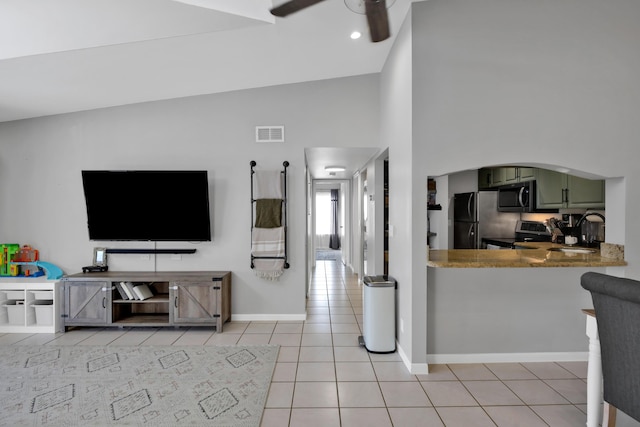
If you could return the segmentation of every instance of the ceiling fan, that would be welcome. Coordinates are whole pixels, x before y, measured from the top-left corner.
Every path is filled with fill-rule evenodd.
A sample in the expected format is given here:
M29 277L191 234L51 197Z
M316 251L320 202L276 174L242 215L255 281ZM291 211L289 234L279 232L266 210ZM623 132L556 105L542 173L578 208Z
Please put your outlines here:
M364 5L372 42L380 42L390 37L388 16L386 4L386 0L361 0ZM279 17L283 17L301 10L325 0L290 0L277 7L271 9L271 13L275 16Z

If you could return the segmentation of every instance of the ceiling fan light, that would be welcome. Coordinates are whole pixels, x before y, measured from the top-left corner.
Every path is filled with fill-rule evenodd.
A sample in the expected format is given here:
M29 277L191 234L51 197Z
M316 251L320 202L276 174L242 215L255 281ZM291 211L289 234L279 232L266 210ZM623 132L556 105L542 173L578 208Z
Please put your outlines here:
M366 13L365 0L343 0L348 9L355 13L365 15ZM389 8L394 4L396 0L386 0L386 7Z
M325 166L325 171L330 172L343 172L347 169L343 166L340 166L335 165L331 166Z

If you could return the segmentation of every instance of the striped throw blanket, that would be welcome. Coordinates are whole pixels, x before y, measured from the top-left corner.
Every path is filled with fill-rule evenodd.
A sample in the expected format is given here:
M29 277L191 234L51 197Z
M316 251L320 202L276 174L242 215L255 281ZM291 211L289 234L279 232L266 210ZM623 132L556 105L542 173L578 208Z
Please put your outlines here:
M254 257L282 257L282 259L275 259L271 258L263 259L253 259L255 273L258 277L270 280L278 280L284 271L285 240L284 231L284 227L278 227L276 228L253 228L252 233L252 245L251 252Z

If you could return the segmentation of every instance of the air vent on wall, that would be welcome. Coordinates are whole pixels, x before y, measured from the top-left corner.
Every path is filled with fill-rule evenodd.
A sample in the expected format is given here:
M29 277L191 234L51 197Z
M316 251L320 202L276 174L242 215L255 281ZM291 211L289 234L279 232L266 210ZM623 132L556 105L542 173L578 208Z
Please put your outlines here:
M256 142L284 142L284 126L256 126Z

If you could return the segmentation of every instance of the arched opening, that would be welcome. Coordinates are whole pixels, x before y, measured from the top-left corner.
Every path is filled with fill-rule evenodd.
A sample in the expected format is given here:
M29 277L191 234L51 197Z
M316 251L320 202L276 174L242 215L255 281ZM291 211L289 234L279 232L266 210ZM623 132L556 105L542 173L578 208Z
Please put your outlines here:
M453 201L456 194L471 192L496 191L499 187L512 186L516 187L522 183L535 182L535 194L531 194L535 204L531 209L523 209L519 214L511 214L510 221L515 217L519 220L545 222L552 218L571 225L586 212L593 212L602 216L589 218L588 222L600 222L606 218L605 234L597 237L599 241L603 241L624 244L624 177L606 177L590 171L582 171L554 165L531 164L524 162L507 165L489 165L474 169L453 172L428 178L431 189L429 197L428 220L429 245L430 249L454 249L454 238L455 217ZM578 243L591 243L584 240L580 234Z

